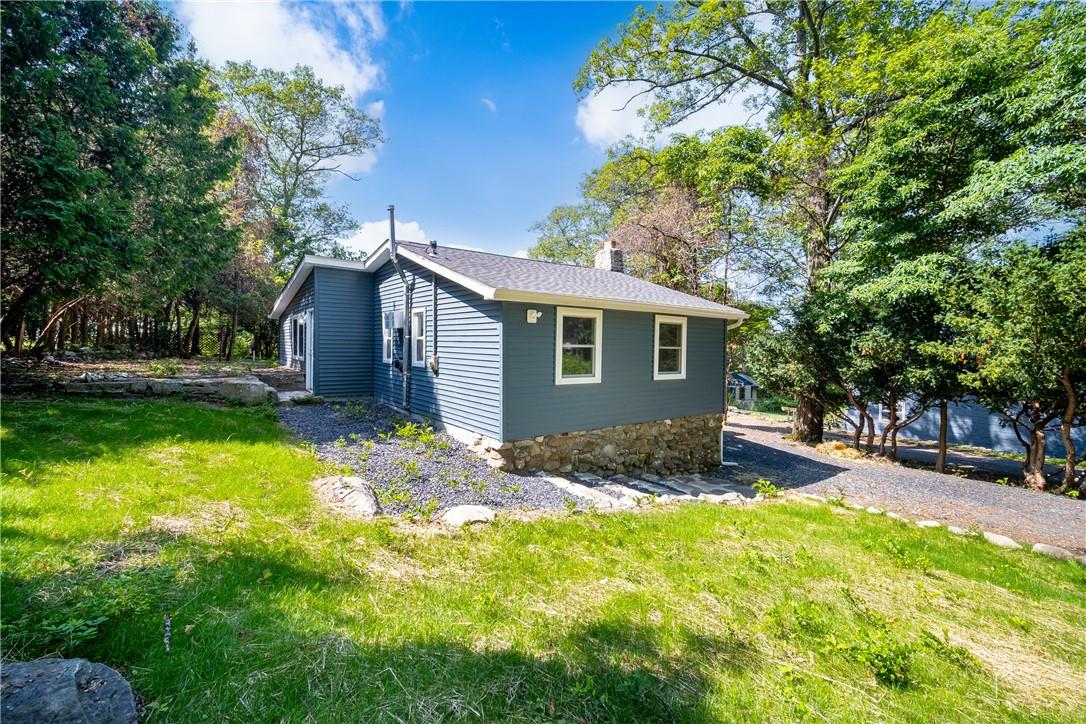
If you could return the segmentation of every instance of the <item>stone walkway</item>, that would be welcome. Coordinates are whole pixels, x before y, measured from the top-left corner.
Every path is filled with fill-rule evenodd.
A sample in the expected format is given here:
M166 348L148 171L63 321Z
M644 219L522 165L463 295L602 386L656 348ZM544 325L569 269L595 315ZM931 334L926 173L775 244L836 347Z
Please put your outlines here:
M741 417L730 418L726 439L726 460L738 463L739 467L722 469L719 480L712 478L713 485L750 485L762 477L781 487L827 497L844 497L847 501L863 506L873 506L914 519L929 519L965 528L974 527L1003 534L1020 541L1057 545L1081 553L1086 552L1086 501L987 482L926 471L877 460L848 460L822 454L809 447L784 440L785 428L760 419Z
M540 473L557 486L603 507L632 507L654 497L661 502L670 502L680 500L702 500L717 503L725 502L738 503L752 501L757 492L750 486L710 475L696 474L662 477L646 473L636 478L623 475L616 475L605 478L590 474L573 474L566 477Z

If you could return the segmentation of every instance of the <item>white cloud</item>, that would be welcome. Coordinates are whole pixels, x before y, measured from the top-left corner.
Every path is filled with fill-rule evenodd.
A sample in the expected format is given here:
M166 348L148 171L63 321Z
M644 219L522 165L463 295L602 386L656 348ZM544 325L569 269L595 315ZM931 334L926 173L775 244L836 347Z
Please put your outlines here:
M496 112L497 108L496 103L491 99L487 97L481 97L480 101L488 110L492 112Z
M626 104L638 89L637 85L629 85L609 87L580 101L576 114L576 124L587 141L601 148L605 148L629 136L639 139L649 136L647 120L638 114L639 110L649 105L652 99L649 95L641 96ZM700 130L710 130L729 125L741 125L762 120L764 113L759 110L751 110L744 107L744 97L736 96L726 103L717 103L694 114L680 123L663 131L659 136L664 138L674 133L693 133Z
M382 242L389 237L388 219L383 220L366 222L362 224L354 235L340 241L347 248L354 251L363 251L369 254ZM412 241L422 243L427 242L427 235L418 222L403 222L396 220L396 237L398 241Z
M529 258L528 250L524 249L521 249L514 252L513 256L517 258L522 258L526 259Z
M368 47L371 41L381 39L387 31L379 5L370 3L289 4L281 0L266 2L198 2L190 0L177 5L177 14L186 25L201 54L214 63L251 61L258 66L287 71L299 64L312 66L317 75L329 84L342 85L354 99L373 89L380 81L381 69L371 58ZM347 32L337 32L337 25Z
M486 252L489 250L476 246L455 243L441 244L439 242L439 246L444 246L449 248L453 248L481 252Z

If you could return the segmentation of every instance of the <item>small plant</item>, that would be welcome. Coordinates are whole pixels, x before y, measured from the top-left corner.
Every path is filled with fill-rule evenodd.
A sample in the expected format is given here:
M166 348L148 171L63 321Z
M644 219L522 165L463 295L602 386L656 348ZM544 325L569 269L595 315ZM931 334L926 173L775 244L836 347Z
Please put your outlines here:
M63 641L68 649L97 637L99 626L107 620L107 616L97 616L92 618L73 617L55 624L48 624L43 627L44 631L54 638Z
M765 498L776 498L781 496L784 492L782 488L765 479L760 479L751 486Z
M353 400L343 404L341 410L341 414L348 417L357 418L364 418L370 415L371 409L368 403L363 400Z
M155 377L171 377L179 375L182 371L182 367L176 360L155 360L149 364L149 370Z
M401 483L394 482L386 486L376 489L376 496L378 500L383 506L398 505L407 506L413 502L413 498L407 487Z
M933 570L934 566L931 560L926 556L921 553L915 553L908 550L894 539L889 537L883 537L880 542L884 550L888 553L901 565L906 568L918 571L925 574L929 573Z
M572 514L576 511L578 504L577 500L571 497L565 497L563 501L566 510L568 514Z
M353 442L357 443L360 439L361 436L357 433L355 432L351 432L353 433L349 433L348 438Z
M518 494L522 491L522 487L516 483L508 483L506 484L501 484L498 488L502 491L511 494Z
M418 479L419 475L419 468L418 461L402 458L395 460L395 464L402 468L404 474L408 480Z
M848 657L867 665L872 671L877 682L885 686L901 688L911 685L911 667L916 645L902 643L895 640L885 631L877 629L861 640L848 647Z
M334 443L336 447L341 448L346 448L348 444L346 438L341 435Z
M470 482L469 486L471 490L480 493L485 493L490 485L490 481L485 479L478 479Z
M418 518L426 522L430 522L434 514L437 510L439 506L439 502L437 498L431 498L424 503L417 504L410 509L406 515L409 518Z

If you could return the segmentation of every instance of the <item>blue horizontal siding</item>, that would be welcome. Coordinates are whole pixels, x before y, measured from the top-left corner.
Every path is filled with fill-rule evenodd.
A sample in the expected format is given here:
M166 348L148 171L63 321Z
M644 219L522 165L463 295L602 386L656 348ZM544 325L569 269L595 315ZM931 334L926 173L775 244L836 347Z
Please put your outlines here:
M313 308L314 304L314 275L311 271L298 290L293 298L288 304L279 319L279 363L285 366L291 351L292 338L290 332L290 320L291 316ZM295 360L291 366L297 369L301 369L301 363Z
M358 396L373 394L373 360L371 352L373 329L373 280L370 274L352 270L319 267L314 270L315 286L314 344L315 360L314 393L326 396Z
M411 367L410 407L413 412L431 417L436 420L495 438L501 438L501 311L499 303L484 300L478 295L442 277L437 277L437 352L440 362L437 375L427 367ZM382 361L382 341L381 318L382 312L404 308L403 284L390 262L374 271L374 295L373 392L376 399L395 405L402 405L402 384L400 372L390 364ZM413 282L411 309L426 309L426 359L434 353L433 273L407 262L400 262L410 282ZM395 355L404 358L402 343L396 338Z
M654 314L649 313L605 310L603 316L602 382L595 384L555 385L556 310L554 306L505 302L502 309L504 426L504 439L513 440L561 432L591 429L692 415L720 412L723 408L725 320L689 317L687 324L687 372L685 380L653 381ZM535 324L527 324L526 313L529 307L544 312Z

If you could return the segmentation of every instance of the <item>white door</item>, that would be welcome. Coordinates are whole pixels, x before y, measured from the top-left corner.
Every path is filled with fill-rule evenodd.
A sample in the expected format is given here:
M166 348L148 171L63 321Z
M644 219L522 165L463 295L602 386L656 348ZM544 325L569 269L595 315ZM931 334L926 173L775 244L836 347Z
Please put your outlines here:
M305 333L304 340L305 348L304 352L305 386L308 391L313 392L313 378L315 366L313 347L314 328L313 325L313 310L308 310L305 316Z

